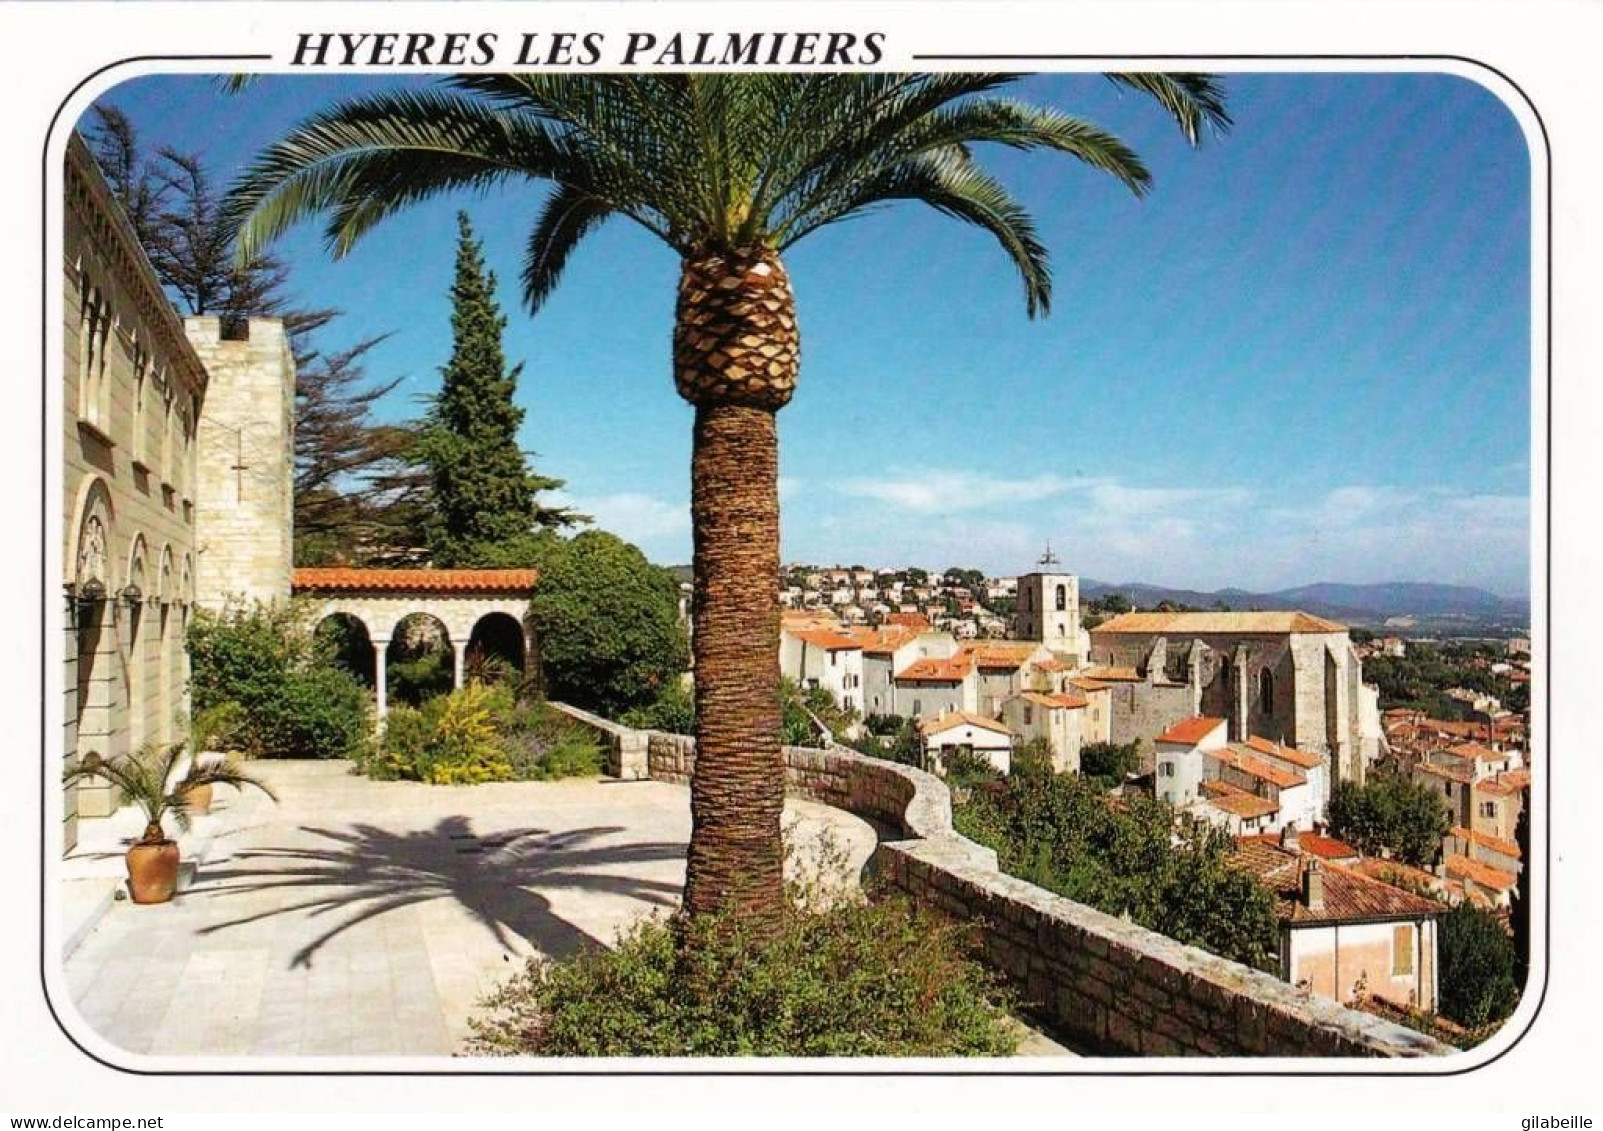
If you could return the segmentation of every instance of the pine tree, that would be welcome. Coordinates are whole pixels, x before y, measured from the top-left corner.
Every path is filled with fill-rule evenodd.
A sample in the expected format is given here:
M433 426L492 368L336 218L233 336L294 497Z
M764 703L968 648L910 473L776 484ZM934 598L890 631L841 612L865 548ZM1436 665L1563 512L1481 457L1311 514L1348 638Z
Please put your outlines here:
M417 534L428 507L426 484L408 457L416 442L416 424L384 424L374 418L375 407L397 387L400 379L370 380L363 360L385 335L376 335L337 349L326 346L342 312L298 307L289 296L289 269L270 255L256 255L243 265L234 260L234 228L221 216L221 201L199 156L165 148L152 155L142 145L133 122L112 104L96 105L85 138L175 307L187 314L216 315L227 325L258 315L283 318L296 364L294 511L295 561L299 566L343 562L383 565L411 563L422 550Z
M483 264L482 243L475 239L467 213L458 213L459 236L454 281L451 289L453 345L451 357L442 371L443 385L429 413L429 426L420 445L420 457L430 470L435 513L429 533L432 556L438 566L499 566L532 564L531 540L539 530L569 525L576 517L564 509L543 507L538 499L539 492L560 487L563 481L532 474L516 436L525 414L513 401L522 363L508 370L501 342L506 321L495 298L496 278Z

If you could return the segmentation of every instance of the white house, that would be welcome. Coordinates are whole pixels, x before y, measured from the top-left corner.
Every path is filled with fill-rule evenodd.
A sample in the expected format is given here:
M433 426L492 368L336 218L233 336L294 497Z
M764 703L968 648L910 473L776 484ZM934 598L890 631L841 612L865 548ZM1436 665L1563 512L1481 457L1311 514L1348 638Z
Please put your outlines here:
M971 656L961 652L945 658L930 657L917 659L895 675L896 715L923 720L931 720L955 712L977 713L977 679Z
M1001 720L1025 744L1038 738L1046 740L1052 751L1052 767L1055 773L1078 773L1080 769L1080 751L1082 744L1082 723L1087 703L1083 697L1064 693L1050 694L1034 691L1023 691L1003 701Z
M1236 745L1242 752L1303 775L1307 788L1305 792L1289 796L1282 792L1279 798L1281 809L1278 824L1294 824L1301 830L1306 831L1323 822L1331 793L1329 770L1324 758L1257 736L1250 736L1245 742Z
M889 624L874 628L851 628L850 636L861 643L863 651L863 710L866 715L903 715L913 713L898 702L896 675L922 658L945 659L955 655L959 646L950 633L919 630L910 626Z
M781 628L780 671L804 689L825 688L843 709L862 711L863 657L861 644L835 628Z
M1314 994L1346 1005L1362 992L1403 1007L1434 1011L1438 1004L1437 917L1447 909L1444 905L1372 878L1346 866L1299 851L1295 834L1287 829L1278 847L1263 838L1239 840L1231 864L1257 877L1275 895L1280 929L1280 968L1286 980Z
M1226 719L1196 716L1175 724L1159 735L1154 741L1155 789L1158 798L1178 807L1187 807L1198 801L1202 783L1208 776L1205 771L1205 753L1224 749L1229 725Z
M955 750L964 749L983 756L1003 775L1010 771L1014 736L1002 722L966 711L953 711L924 726L923 731L926 754L939 771L944 772L948 757Z

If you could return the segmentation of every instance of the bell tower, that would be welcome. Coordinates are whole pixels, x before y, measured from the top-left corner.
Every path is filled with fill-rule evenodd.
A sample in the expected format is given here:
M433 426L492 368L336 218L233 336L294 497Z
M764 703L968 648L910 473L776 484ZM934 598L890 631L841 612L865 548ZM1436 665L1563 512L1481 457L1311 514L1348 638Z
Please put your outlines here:
M1061 563L1048 544L1037 564L1040 569L1019 578L1016 617L1018 639L1042 643L1054 652L1081 663L1085 658L1085 648L1082 639L1077 576L1060 571Z

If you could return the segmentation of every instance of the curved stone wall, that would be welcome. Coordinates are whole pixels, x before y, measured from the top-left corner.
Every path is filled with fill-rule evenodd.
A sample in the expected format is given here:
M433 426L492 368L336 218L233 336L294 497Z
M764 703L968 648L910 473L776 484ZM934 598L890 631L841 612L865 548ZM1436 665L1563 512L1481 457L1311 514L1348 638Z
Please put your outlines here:
M1421 1033L1311 995L1271 976L1090 908L999 871L995 852L959 835L953 829L950 796L945 784L929 773L839 748L785 747L788 787L793 794L842 808L879 824L891 834L877 846L871 866L883 882L976 928L987 959L1015 986L1027 1010L1085 1048L1111 1055L1294 1057L1320 1056L1418 1057L1451 1055L1455 1049ZM595 727L614 748L644 746L644 777L687 784L694 767L694 739L685 736L635 731L564 706L569 716Z

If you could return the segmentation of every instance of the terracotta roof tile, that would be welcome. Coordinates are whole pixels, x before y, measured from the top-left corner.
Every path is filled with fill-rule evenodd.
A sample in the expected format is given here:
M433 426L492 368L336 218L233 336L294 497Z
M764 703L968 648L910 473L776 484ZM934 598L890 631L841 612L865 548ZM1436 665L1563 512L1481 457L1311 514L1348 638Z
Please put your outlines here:
M536 586L539 571L531 569L492 570L488 569L361 569L341 567L304 567L293 570L292 589L297 592L395 592L528 593Z
M1272 815L1278 812L1278 802L1263 798L1221 781L1211 780L1202 782L1199 788L1208 803L1228 813L1247 819Z
M1227 720L1202 716L1196 716L1181 721L1173 725L1157 737L1156 741L1175 744L1194 745L1201 741L1219 727L1225 725Z
M1264 842L1264 838L1238 841L1230 863L1256 876L1276 897L1278 918L1294 925L1303 923L1398 920L1434 916L1445 910L1441 904L1367 876L1360 871L1331 861L1321 862L1325 905L1316 911L1301 901L1304 857Z
M1081 697L1069 694L1049 694L1036 691L1024 691L1017 696L1047 709L1080 709L1087 706L1088 702Z
M1436 777L1445 778L1463 784L1469 784L1472 779L1472 772L1467 768L1448 766L1426 762L1420 762L1415 765L1416 770Z
M1483 832L1469 829L1455 825L1451 830L1452 836L1478 845L1514 859L1522 859L1522 853L1518 843Z
M913 628L922 631L930 629L931 625L928 619L921 613L897 612L889 615L886 619L888 624L896 625Z
M924 735L931 735L963 725L971 726L1002 735L1012 736L1011 730L1000 721L964 711L950 712L931 723L926 724L922 727Z
M1208 756L1214 758L1222 764L1229 765L1253 777L1270 783L1279 788L1290 788L1307 783L1307 778L1300 770L1290 769L1256 756L1239 745L1231 745L1217 751L1208 752Z
M844 633L820 628L822 629L805 629L792 632L792 635L812 646L829 651L840 651L861 650L862 644Z
M1499 892L1511 890L1517 882L1517 875L1494 867L1460 854L1445 854L1444 861L1448 876L1462 880L1466 879L1486 888Z
M1345 633L1347 626L1297 610L1259 612L1138 612L1122 614L1100 624L1090 631L1094 634L1153 634L1176 633L1222 634Z
M973 656L976 666L983 670L1015 670L1024 665L1041 645L1031 642L991 641L980 641L964 645L963 651Z
M1075 676L1068 679L1067 683L1083 691L1092 692L1110 689L1111 684L1085 676Z
M1085 669L1083 675L1094 680L1109 682L1128 682L1139 681L1141 677L1134 667L1095 665Z
M1323 766L1323 759L1316 755L1304 752L1274 741L1257 736L1250 736L1242 745L1257 753L1307 769L1313 769Z
M962 682L972 671L971 658L964 652L947 659L924 658L917 660L895 676L897 681L923 682Z
M1355 867L1361 858L1357 849L1335 838L1311 832L1298 832L1297 844L1300 852L1327 860L1351 862ZM1279 847L1280 841L1278 834L1261 834L1255 837L1241 837L1240 840L1258 839L1272 846Z

